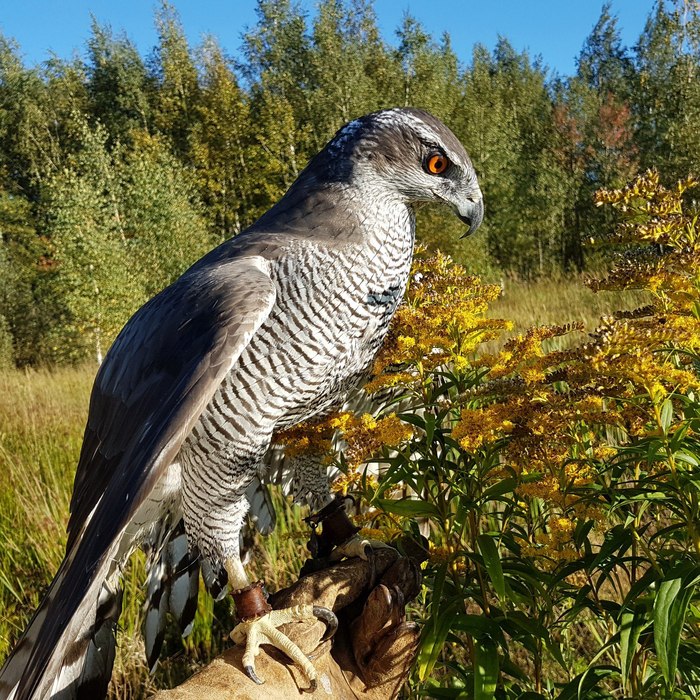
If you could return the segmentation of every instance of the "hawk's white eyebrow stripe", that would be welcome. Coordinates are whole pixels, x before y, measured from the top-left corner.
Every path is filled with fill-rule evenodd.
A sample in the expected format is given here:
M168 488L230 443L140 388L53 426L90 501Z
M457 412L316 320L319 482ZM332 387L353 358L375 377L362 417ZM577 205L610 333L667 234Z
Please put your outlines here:
M362 127L361 121L358 118L346 124L341 130L335 138L328 144L327 148L329 152L335 152L341 150L344 145L356 136Z
M414 131L424 141L437 144L442 142L439 135L425 122L416 115L405 113L396 108L373 115L374 123L392 126L404 126ZM333 153L339 151L361 131L363 125L360 117L345 125L328 145L328 150Z

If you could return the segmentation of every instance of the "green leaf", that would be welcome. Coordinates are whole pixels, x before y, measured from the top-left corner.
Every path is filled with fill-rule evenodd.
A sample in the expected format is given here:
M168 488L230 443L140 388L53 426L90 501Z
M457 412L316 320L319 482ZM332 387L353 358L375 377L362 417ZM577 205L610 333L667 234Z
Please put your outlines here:
M664 431L664 433L668 433L668 430L672 423L673 419L673 404L670 399L666 399L663 403L661 408L660 417L661 425Z
M440 610L438 615L432 620L432 624L426 626L418 658L418 672L420 680L425 680L430 676L441 651L450 629L455 606L452 605Z
M499 553L492 537L482 534L477 537L478 546L483 558L485 568L492 582L495 591L499 599L503 602L506 598L506 587Z
M508 477L494 484L485 490L483 491L482 498L487 499L501 496L507 493L512 493L518 487L518 481L514 478Z
M580 700L585 697L588 692L594 688L604 679L614 674L619 673L617 669L611 666L601 666L590 668L577 676L564 687L555 700Z
M425 418L425 428L426 434L425 439L427 445L432 443L435 430L436 426L436 421L435 416L429 413L426 413Z
M700 466L700 463L695 455L685 450L679 450L673 454L677 462L682 462L690 465L696 467Z
M621 674L624 689L629 689L630 673L633 660L636 652L639 639L641 632L651 623L646 606L642 605L638 605L632 610L623 610L620 619L620 642Z
M449 633L455 618L458 601L454 599L446 599L443 595L447 566L443 565L436 572L433 585L431 608L431 615L425 627L421 640L421 645L418 656L417 665L420 680L426 680L430 675L443 647L446 638Z
M396 415L401 421L406 422L415 426L425 431L426 427L425 420L419 415L414 414L410 413L401 413Z
M498 642L505 643L502 627L500 622L481 614L468 614L460 613L455 615L452 624L453 629L465 632L475 639L485 639L494 642Z
M638 598L645 596L653 585L659 578L659 574L656 569L650 567L638 581L632 585L623 603L623 608L632 607L636 604Z
M543 625L534 617L526 615L521 611L517 611L507 614L506 623L531 636L540 639L545 640L550 636L547 628ZM516 634L516 629L511 630L506 630L512 635Z
M496 643L487 638L474 639L474 700L493 700L496 691L499 673L499 663Z
M597 555L589 565L587 570L592 571L606 560L610 556L618 550L620 555L632 545L633 536L631 532L620 525L617 525L605 534L604 541Z
M551 638L548 634L545 640L545 646L552 656L566 672L570 671L566 660L563 655L561 643Z
M676 567L669 572L666 579L660 583L654 603L654 640L657 656L662 673L668 685L672 688L674 684L678 658L678 650L688 605L694 591L695 586L684 586L683 574L688 567Z
M377 499L377 505L384 511L407 517L439 517L439 512L437 508L434 504L422 500L406 499L395 500L393 499Z
M682 579L678 577L669 580L665 580L661 582L654 604L654 639L657 656L664 677L670 686L671 680L675 674L675 665L672 652L669 648L670 641L670 612L673 604L681 588Z

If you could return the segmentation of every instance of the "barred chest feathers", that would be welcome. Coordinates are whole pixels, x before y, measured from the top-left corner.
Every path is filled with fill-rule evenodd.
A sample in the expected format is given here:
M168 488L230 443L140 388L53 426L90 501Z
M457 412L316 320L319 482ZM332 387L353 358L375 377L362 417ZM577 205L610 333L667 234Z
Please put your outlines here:
M306 272L295 275L285 274L285 259L280 260L280 312L278 324L302 312L306 329L290 342L289 351L299 359L307 353L315 359L307 366L299 365L299 380L305 384L298 387L300 401L277 421L278 428L312 416L339 401L365 377L386 335L391 320L404 295L410 271L414 242L414 218L412 210L404 205L393 207L385 205L382 218L375 216L368 233L360 244L351 244L340 250L311 245L293 255L294 261ZM314 388L311 395L304 390Z

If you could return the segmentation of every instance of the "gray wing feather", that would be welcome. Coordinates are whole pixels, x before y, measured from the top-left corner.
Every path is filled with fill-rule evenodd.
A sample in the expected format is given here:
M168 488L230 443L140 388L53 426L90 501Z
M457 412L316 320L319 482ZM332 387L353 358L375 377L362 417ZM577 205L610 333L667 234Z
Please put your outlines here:
M159 526L154 545L149 551L146 609L143 628L148 667L152 672L160 654L168 624L169 614L173 617L180 629L182 636L187 636L191 631L196 612L199 586L199 566L197 554L190 552L183 521L179 521L175 527L166 518Z
M78 467L71 506L67 551L59 590L53 590L39 630L34 630L31 651L16 697L25 699L59 671L65 649L64 631L82 602L105 556L170 463L228 371L272 309L276 297L275 288L266 270L266 261L256 256L222 260L220 255L214 262L204 260L134 314L112 346L96 379L91 398L88 422Z

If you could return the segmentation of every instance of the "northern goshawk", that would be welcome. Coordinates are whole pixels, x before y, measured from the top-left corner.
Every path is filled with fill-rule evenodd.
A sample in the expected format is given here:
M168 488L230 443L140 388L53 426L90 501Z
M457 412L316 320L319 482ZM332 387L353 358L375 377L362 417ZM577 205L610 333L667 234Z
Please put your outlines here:
M274 432L329 411L366 377L408 283L414 244L414 203L427 201L446 202L473 232L483 217L482 197L470 159L457 138L443 123L425 111L405 108L380 111L347 123L308 165L281 200L248 229L213 250L134 314L112 345L96 377L72 496L66 555L38 611L0 673L0 697L18 700L104 696L114 656L114 629L121 598L119 579L126 558L164 522L176 523L183 517L189 546L211 569L225 571L239 608L250 582L239 557L239 535L247 509L246 490L257 473ZM236 626L234 638L248 637L247 666L253 680L256 643L269 640L279 623L315 614L328 618L322 609L270 612ZM313 508L323 508L333 500L326 480L318 478L317 466L306 473L302 464L297 475ZM315 684L315 668L299 650L281 643Z

